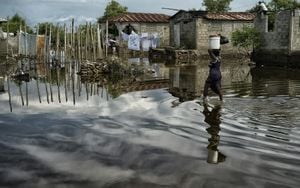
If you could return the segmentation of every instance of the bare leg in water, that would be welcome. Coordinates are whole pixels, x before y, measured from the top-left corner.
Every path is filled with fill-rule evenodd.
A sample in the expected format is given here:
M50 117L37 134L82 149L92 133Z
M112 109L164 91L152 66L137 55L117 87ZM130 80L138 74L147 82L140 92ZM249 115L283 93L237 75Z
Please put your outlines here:
M208 80L205 82L203 94L204 98L204 101L207 102L208 90L209 88L213 89L211 90L220 96L219 97L220 101L223 101L223 97L222 93L221 84L220 85L221 80L220 80L216 82L212 82L209 80Z

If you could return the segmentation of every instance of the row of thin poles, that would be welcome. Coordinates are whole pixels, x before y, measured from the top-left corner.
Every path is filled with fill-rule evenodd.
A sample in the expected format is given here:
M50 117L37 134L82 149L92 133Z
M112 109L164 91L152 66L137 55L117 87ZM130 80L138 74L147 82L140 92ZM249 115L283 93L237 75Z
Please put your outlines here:
M102 41L101 36L100 24L94 25L90 23L86 23L84 28L75 27L74 23L74 19L72 19L72 23L68 29L65 23L62 30L57 23L56 30L53 29L51 24L49 28L46 26L45 36L48 36L49 40L45 43L44 50L45 48L45 55L44 62L49 62L53 60L49 54L51 50L55 52L55 59L59 62L63 61L62 57L64 57L64 61L71 61L78 60L78 62L83 62L84 60L95 61L103 58L103 51L102 46L105 46L100 42ZM64 33L63 37L59 36L62 31ZM51 45L55 42L55 46ZM53 38L56 41L52 41Z
M60 34L62 30L57 23L56 31L52 28L52 24L46 26L45 30L44 47L44 63L52 61L50 54L50 51L55 51L55 58L60 64L63 60L66 61L79 62L83 62L83 60L95 61L103 58L103 51L102 46L106 46L106 57L107 55L107 43L108 33L106 32L105 40L103 40L101 30L99 25L93 25L90 23L86 23L84 30L74 26L74 19L72 19L72 23L68 29L65 23L63 30L64 35L62 41ZM51 81L52 79L51 68L45 65L46 73L45 88L47 96L47 102L53 102L53 95ZM56 71L57 75L57 79L56 83L57 87L59 104L61 103L60 84L60 68L57 68ZM75 106L75 73L73 68L72 71L72 86L73 102ZM27 36L26 23L24 27L25 36L24 45L25 57L27 57L28 53ZM10 111L12 111L11 97L10 84L10 80L8 77L7 81L10 107ZM37 77L36 85L40 104L42 102L41 97L40 90L39 77ZM9 50L9 24L7 24L7 55ZM67 79L65 76L65 93L66 101L68 101ZM23 107L24 105L24 99L22 89L20 83L19 90ZM28 105L28 84L26 81L26 105ZM89 91L88 86L86 83L87 101L89 98ZM36 45L38 44L39 28L37 26L37 36ZM92 97L93 90L92 92L93 85L90 86L91 91L90 93ZM106 88L102 88L101 98L103 96L103 92ZM80 83L79 92L79 97L81 90L81 85ZM109 98L107 91L106 89L107 101ZM21 55L20 48L19 49L18 54ZM22 26L20 26L20 34L21 32ZM53 42L56 45L52 47ZM50 84L47 87L47 81ZM97 93L99 94L98 88L97 86ZM54 38L55 43L52 41ZM38 47L35 48L38 50ZM19 43L20 46L20 40Z
M52 29L52 24L46 26L45 30L44 55L44 61L47 62L51 61L50 52L51 50L55 51L55 58L61 63L63 55L65 60L72 60L76 59L81 62L84 60L96 61L98 59L103 59L103 51L102 46L106 46L106 55L107 53L107 46L105 42L107 37L102 35L102 31L99 24L95 25L87 22L86 25L80 28L74 24L74 19L72 19L72 22L69 28L65 23L62 29L57 23L56 30ZM25 38L23 41L24 50L22 53L20 49L21 44L20 37L18 43L19 46L18 51L18 55L28 57L28 40L26 24L24 26L24 34ZM6 46L7 56L9 53L9 20L6 25L7 27L7 37ZM37 38L36 42L36 46L38 46L39 27L38 25L36 33ZM22 25L20 25L19 31L21 35ZM62 38L59 34L63 31L64 35ZM55 42L55 46L51 45ZM38 48L35 49L38 50Z
M57 79L53 80L52 70L45 66L45 70L46 74L45 80L43 80L42 89L44 86L44 90L46 95L46 100L48 104L53 103L54 101L54 94L53 89L54 91L53 85L56 89L57 93L57 99L59 103L62 103L62 96L64 95L65 100L67 103L69 99L69 95L68 91L71 90L72 92L72 101L75 106L76 102L76 91L79 98L82 94L82 85L84 85L85 89L86 100L88 101L90 96L96 95L106 99L108 101L110 98L108 91L108 88L104 86L100 88L101 83L81 83L79 76L75 82L76 77L73 71L69 76L68 71L67 73L68 67L66 70L65 68L64 81L62 85L61 78L61 70L59 67L56 72L56 78ZM18 90L20 97L22 106L29 106L29 93L28 82L25 82L25 98L24 95L24 88L22 88L22 80L18 85ZM36 90L39 102L42 103L42 98L40 78L37 77L36 82ZM9 100L10 111L12 112L12 106L11 87L10 78L8 78L7 81ZM61 88L63 88L64 92L63 94Z

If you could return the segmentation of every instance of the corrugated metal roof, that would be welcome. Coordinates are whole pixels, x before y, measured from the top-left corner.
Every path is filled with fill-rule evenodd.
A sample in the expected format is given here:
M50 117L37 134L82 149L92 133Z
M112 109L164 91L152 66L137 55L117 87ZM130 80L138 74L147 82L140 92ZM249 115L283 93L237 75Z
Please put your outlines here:
M251 13L245 12L228 12L224 13L208 13L204 16L206 19L215 20L223 20L236 21L234 20L243 21L252 21L255 17L255 15Z
M192 18L195 18L202 17L207 14L207 11L199 10L191 10L187 11L185 10L181 10L179 11L170 17L170 19L172 19L176 17L177 15L182 14L186 14L184 13L190 14Z
M168 23L169 21L170 16L164 14L150 13L136 13L128 12L119 16L109 19L110 22L127 22L152 23Z

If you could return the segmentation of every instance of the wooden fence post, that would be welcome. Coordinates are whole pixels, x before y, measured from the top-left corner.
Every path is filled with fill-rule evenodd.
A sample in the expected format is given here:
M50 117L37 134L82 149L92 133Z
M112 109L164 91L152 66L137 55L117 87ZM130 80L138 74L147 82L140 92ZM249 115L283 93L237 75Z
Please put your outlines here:
M48 44L49 53L51 52L51 46L52 38L51 40L52 36L52 24L50 24L49 37L49 46ZM51 55L53 54L49 54L49 55L48 63L49 62L51 62L51 57L52 59Z
M106 58L108 55L108 20L106 20L106 36L105 40L106 54Z
M48 29L48 25L47 23L45 28L44 43L44 63L45 65L48 58L48 50L47 41Z
M38 41L39 29L39 25L38 23L36 30L36 41L35 45L36 47L35 52L36 50L35 54L36 52L35 56L37 61L38 55Z
M103 52L101 44L101 32L99 24L97 26L97 35L98 49L98 57L99 59L103 59Z
M60 55L59 51L60 41L59 31L60 33L59 24L57 24L57 28L56 33L57 31L56 35L57 33L56 38L56 57L59 64L60 64L61 60L60 62L60 59L59 53Z
M6 47L6 58L8 58L9 50L9 18L7 18L7 25L6 23L7 29L7 34Z
M64 63L66 63L67 59L67 31L66 24L64 24L64 54L63 52L64 56L63 54L64 59Z

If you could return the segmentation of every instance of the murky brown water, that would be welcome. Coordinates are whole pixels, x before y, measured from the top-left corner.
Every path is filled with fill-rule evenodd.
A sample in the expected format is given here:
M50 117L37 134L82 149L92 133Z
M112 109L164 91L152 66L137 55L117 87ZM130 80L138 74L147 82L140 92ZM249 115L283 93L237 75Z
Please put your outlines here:
M6 76L12 70L2 66L0 78L0 186L7 187L118 187L138 188L151 187L176 187L180 188L221 187L300 187L300 70L287 70L280 68L258 68L252 69L245 63L235 62L222 64L224 104L217 103L217 96L211 94L209 106L203 105L201 95L208 69L206 62L190 65L179 66L150 63L146 60L131 59L130 62L144 66L148 72L148 77L139 78L139 83L105 78L91 82L82 81L78 75L68 66L64 69L57 71L53 69L51 74L42 65L30 73L32 77L29 82L12 80Z

